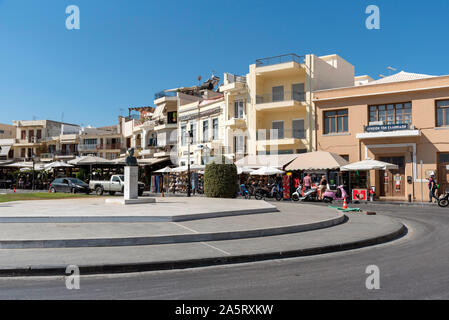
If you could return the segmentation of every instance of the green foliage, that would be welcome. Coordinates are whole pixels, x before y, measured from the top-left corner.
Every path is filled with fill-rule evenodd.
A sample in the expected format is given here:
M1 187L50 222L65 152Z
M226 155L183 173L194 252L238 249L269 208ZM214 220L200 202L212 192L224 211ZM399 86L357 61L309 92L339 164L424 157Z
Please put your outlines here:
M82 180L82 181L86 181L86 178L87 174L85 170L86 169L80 168L78 172L76 174L76 178Z
M218 198L230 198L234 197L238 190L238 180L237 169L234 164L225 164L223 160L222 164L218 164L214 163L208 164L205 169L204 180L204 187L205 193L207 197Z

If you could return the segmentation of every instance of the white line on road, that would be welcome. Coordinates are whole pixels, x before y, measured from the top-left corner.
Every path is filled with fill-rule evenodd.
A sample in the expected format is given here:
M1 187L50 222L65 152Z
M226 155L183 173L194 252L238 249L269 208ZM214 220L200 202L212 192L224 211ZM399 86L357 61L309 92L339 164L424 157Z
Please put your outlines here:
M199 233L199 232L193 229L187 227L175 222L171 222L178 226L190 231L194 233Z
M200 243L209 247L217 250L227 255L231 255L230 253L216 247L207 243L203 242Z

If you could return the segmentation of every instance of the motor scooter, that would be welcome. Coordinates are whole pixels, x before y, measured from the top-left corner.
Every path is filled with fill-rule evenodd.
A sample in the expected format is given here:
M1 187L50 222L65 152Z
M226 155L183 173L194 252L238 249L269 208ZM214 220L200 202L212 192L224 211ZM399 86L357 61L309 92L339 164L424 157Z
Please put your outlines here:
M264 188L259 186L255 191L255 197L257 200L261 200L267 198L274 198L278 201L281 201L283 197L283 193L275 184L271 184Z
M324 203L332 203L332 201L337 200L342 200L346 199L349 203L349 197L344 188L343 185L339 185L341 186L338 186L336 191L335 191L328 189L325 191L322 198Z
M250 199L251 195L245 184L241 184L240 187L240 192L239 190L240 195L244 197L246 199Z
M316 201L318 197L317 196L317 190L316 188L312 188L304 192L304 195L302 195L302 185L299 185L295 192L293 193L291 197L293 201Z
M441 207L447 207L449 204L449 190L445 190L447 191L441 195L440 196L438 199L438 205Z

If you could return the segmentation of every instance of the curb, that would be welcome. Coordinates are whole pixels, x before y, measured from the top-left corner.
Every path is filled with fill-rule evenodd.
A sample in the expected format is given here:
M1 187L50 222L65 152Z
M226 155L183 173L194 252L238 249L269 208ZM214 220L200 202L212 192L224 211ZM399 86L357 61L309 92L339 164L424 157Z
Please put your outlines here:
M227 240L231 240L272 236L310 231L332 227L346 222L348 219L344 214L339 212L337 217L321 221L308 223L309 224L292 225L270 228L235 231L226 231L211 233L189 234L142 237L111 238L83 239L47 240L0 240L0 249L26 249L49 248L70 248L93 247L141 246L146 245L185 243Z
M291 258L316 255L351 250L393 241L407 234L408 230L402 223L401 227L397 230L382 236L351 242L326 246L286 251L280 251L246 255L198 259L180 260L159 262L101 265L90 265L80 266L80 274L85 275L112 274L142 272L181 269L244 263L263 261L277 259ZM66 276L66 266L35 266L37 267L0 269L0 277L40 276Z

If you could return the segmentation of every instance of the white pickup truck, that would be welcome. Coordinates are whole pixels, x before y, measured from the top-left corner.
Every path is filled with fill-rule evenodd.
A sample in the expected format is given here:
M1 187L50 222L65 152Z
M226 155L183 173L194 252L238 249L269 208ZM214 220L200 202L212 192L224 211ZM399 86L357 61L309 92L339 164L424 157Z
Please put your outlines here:
M101 196L105 192L109 192L110 195L115 195L116 192L124 193L124 175L113 175L109 181L101 181L91 180L89 183L89 188L94 191L95 191L96 195ZM138 195L142 197L145 187L144 183L138 182Z

